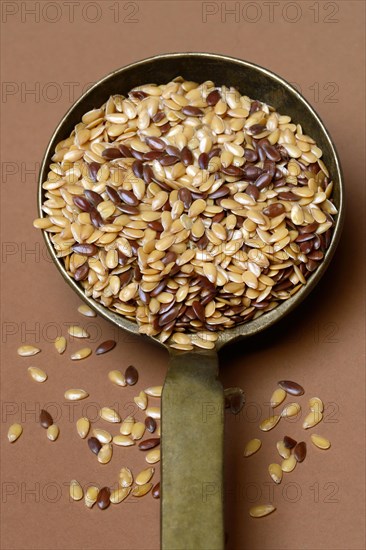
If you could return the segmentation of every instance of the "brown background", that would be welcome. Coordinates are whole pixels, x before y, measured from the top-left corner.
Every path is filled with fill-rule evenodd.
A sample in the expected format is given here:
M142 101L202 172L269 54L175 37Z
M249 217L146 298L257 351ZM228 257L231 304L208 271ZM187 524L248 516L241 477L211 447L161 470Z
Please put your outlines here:
M212 51L240 57L268 67L299 87L321 115L335 140L344 168L347 196L347 218L342 240L331 267L318 288L299 310L265 335L225 350L221 357L221 378L224 386L238 385L245 389L248 404L239 417L227 417L226 450L226 485L228 548L232 550L327 549L365 549L364 529L365 497L364 458L365 381L363 359L362 256L361 251L362 203L364 192L364 1L308 2L237 2L236 15L227 13L236 3L176 1L107 2L75 2L73 18L63 2L33 2L2 2L2 10L2 222L2 403L2 549L156 550L159 545L159 504L150 497L126 502L107 511L87 510L82 503L68 503L67 484L71 478L112 485L122 464L137 470L145 464L137 449L117 449L110 465L101 467L75 432L74 420L82 414L94 414L96 405L84 410L81 403L73 411L66 408L61 396L67 387L83 387L91 393L90 403L119 404L122 414L130 412L135 389L112 388L106 377L107 370L134 364L141 371L138 389L163 382L167 366L167 354L154 346L129 339L106 322L82 319L76 311L78 300L46 257L41 234L30 225L36 214L36 173L48 140L57 122L87 84L116 68L154 54L177 51ZM299 401L306 408L308 398L317 393L327 404L325 421L316 431L331 438L332 450L323 453L309 445L308 458L273 491L266 464L277 459L274 444L284 433L310 441L310 434L301 430L301 422L288 423L263 437L263 448L257 456L244 461L243 448L247 439L258 435L258 421L268 413L266 403L278 379L291 378L305 385L307 394ZM110 337L118 337L118 346L111 354L74 365L67 357L56 356L51 340L71 322L83 322L90 327L94 344ZM61 429L60 441L51 444L35 421L39 407L51 403ZM262 520L250 520L247 510L254 502L275 501L278 512ZM31 364L46 368L50 380L42 386L29 381L25 368ZM25 342L38 342L43 352L34 359L17 358L16 347ZM14 421L24 422L24 435L12 447L6 442L6 429Z

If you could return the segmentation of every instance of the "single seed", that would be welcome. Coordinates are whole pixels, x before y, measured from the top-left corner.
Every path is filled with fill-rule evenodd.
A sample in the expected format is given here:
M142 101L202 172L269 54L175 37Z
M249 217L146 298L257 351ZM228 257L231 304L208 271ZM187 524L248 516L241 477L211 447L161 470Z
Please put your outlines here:
M90 422L88 418L86 417L82 417L77 420L76 425L77 432L79 436L84 440L87 436L89 432L90 428Z
M136 422L135 424L134 422L131 432L131 436L133 440L137 440L141 439L144 434L145 430L145 424L141 422Z
M140 442L138 445L139 449L144 451L145 450L149 450L153 448L154 448L160 444L160 438L151 438Z
M127 498L130 493L131 489L128 487L126 488L120 487L116 489L110 494L110 502L113 504L118 504L120 503Z
M24 346L20 346L17 350L18 355L25 357L32 356L38 354L41 350L38 348L34 346L30 345L22 345Z
M112 423L119 423L121 422L121 418L118 412L114 409L107 407L103 407L100 411L99 413L101 418L106 421Z
M284 445L287 449L291 449L295 447L297 443L297 441L288 436L284 436L283 443L284 441Z
M110 503L110 497L111 493L109 488L108 487L104 487L99 491L96 502L99 509L103 510L109 507Z
M58 353L61 354L66 350L67 344L66 338L64 336L61 336L57 337L54 343L54 345Z
M70 487L69 491L70 497L73 500L78 501L82 499L83 497L83 490L81 486L77 480L72 480L70 483Z
M108 352L112 350L116 346L116 342L113 340L107 340L98 346L95 352L97 356L98 355L103 354Z
M143 470L137 475L135 479L135 483L138 485L144 485L150 481L153 476L155 470L152 466Z
M124 374L121 371L117 370L113 370L108 373L108 377L110 381L118 386L122 386L123 387L127 385Z
M84 329L82 327L75 325L73 325L68 327L68 331L69 335L75 338L89 338L90 336L88 332Z
M47 428L47 438L52 441L54 441L58 438L59 434L59 427L55 424L53 424Z
M110 443L112 440L112 436L108 431L98 428L94 428L93 431L93 435L102 445L105 444Z
M330 441L326 438L322 436L315 434L311 434L311 440L314 445L320 449L325 450L329 449L331 445Z
M304 389L302 386L295 382L287 380L283 380L278 382L278 385L288 393L292 395L299 396L304 394Z
M161 412L159 407L147 407L147 408L145 411L146 415L151 417L155 419L160 419L161 415Z
M298 463L299 462L303 462L306 456L307 450L306 443L304 441L297 443L297 444L294 449L294 455Z
M138 396L134 397L134 401L138 407L142 410L145 410L147 406L147 396L145 392L143 391L141 391Z
M270 514L276 510L276 507L271 504L261 504L263 505L258 505L250 508L249 513L251 517L256 518L264 517Z
M276 444L277 449L280 456L285 459L289 458L289 457L291 453L290 449L286 447L283 440L279 441Z
M301 409L300 405L297 403L291 403L286 405L283 409L281 413L281 417L285 417L289 418L297 415L300 413Z
M256 438L254 438L247 443L244 450L244 457L248 457L252 455L258 451L261 447L262 444L260 440Z
M99 490L96 486L90 486L86 491L84 498L84 502L85 504L88 508L92 508L96 501L98 496Z
M53 424L53 420L52 417L49 412L43 409L40 412L39 421L42 427L47 429L47 428Z
M129 416L125 418L121 425L120 429L120 433L123 435L130 435L134 424L134 418L131 416Z
M98 462L102 464L106 464L110 462L113 453L113 449L111 444L104 444L99 451L97 456Z
M96 317L96 312L89 307L89 306L85 304L81 304L78 308L78 312L84 316L87 317Z
M275 415L274 415L270 417L261 422L260 426L258 427L263 431L268 431L274 428L280 420L281 416Z
M271 477L276 484L282 483L281 482L283 474L283 473L282 469L280 465L276 463L273 463L269 465L268 470Z
M48 377L46 373L42 369L35 367L28 367L28 372L31 377L35 382L42 383L46 381Z
M134 442L129 436L120 434L113 437L113 443L118 446L122 446L127 447L125 446L130 446L134 445Z
M322 421L323 415L320 411L311 411L306 417L303 423L303 427L304 429L308 429L313 427Z
M156 397L161 397L162 391L162 386L153 386L145 389L145 393L149 396Z
M75 401L82 400L88 397L89 395L85 390L81 389L68 389L64 394L65 399L71 401Z
M311 411L318 412L322 413L324 410L324 405L321 399L317 397L314 397L309 400L309 407Z
M153 498L157 499L160 498L160 482L158 482L152 489L152 494Z
M71 359L74 360L81 360L86 358L91 355L92 351L91 348L85 347L87 348L83 348L75 352L71 355Z
M121 469L119 473L119 482L122 487L126 488L131 486L133 482L133 477L132 473L130 469L126 467L121 468Z
M281 388L277 388L273 393L270 400L270 404L272 408L274 408L278 406L283 402L286 397L286 391Z
M155 419L149 416L145 419L145 424L146 428L150 433L154 433L155 429L156 431L157 424Z
M131 494L135 497L141 497L145 495L152 489L153 485L152 483L147 483L143 485L136 485L132 490Z
M281 466L282 471L287 473L293 471L296 466L297 462L295 457L294 455L290 455L290 457L282 461Z
M95 437L90 437L88 440L88 445L90 449L94 454L98 455L99 452L102 446L102 445L99 440Z
M8 439L10 443L12 443L16 441L19 438L23 431L21 424L17 423L15 423L11 425L8 430Z
M156 463L160 461L160 449L153 449L146 454L145 459L147 463L152 464Z
M125 377L127 384L131 386L136 384L138 380L138 372L136 368L134 366L130 365L126 370L125 375Z

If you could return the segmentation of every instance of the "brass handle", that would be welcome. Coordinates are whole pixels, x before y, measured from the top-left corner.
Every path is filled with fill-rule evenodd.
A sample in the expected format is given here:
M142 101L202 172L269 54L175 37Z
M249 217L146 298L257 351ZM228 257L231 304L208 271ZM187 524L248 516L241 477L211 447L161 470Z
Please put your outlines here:
M161 506L162 518L161 546L162 550L224 550L223 500L223 463L224 401L222 384L217 380L218 372L218 360L216 352L195 352L172 353L170 366L163 389L162 400L162 494Z

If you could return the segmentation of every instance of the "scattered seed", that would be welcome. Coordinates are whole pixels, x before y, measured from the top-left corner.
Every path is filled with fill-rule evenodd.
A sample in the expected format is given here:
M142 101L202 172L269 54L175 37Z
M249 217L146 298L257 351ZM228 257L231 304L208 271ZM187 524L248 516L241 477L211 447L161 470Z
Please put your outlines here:
M113 370L108 373L108 377L111 382L118 386L122 386L123 387L127 385L124 374L121 371L117 370Z
M160 438L151 438L140 442L138 445L139 449L144 451L145 450L149 450L159 445L160 443Z
M145 392L143 391L141 391L139 395L135 397L134 396L134 401L138 407L142 410L145 410L147 406L147 396Z
M76 425L77 432L79 436L84 440L87 436L89 432L90 428L90 422L88 418L86 417L82 417L77 420Z
M290 455L290 457L282 461L281 466L282 471L287 473L293 471L296 466L297 462L297 461L294 455Z
M282 469L280 465L276 463L273 463L269 465L268 470L271 477L276 484L282 483L281 482L283 474L283 473Z
M133 417L131 416L127 416L122 423L120 429L120 433L123 435L130 435L135 421Z
M289 458L289 457L291 453L290 449L286 447L283 440L279 441L276 444L277 449L280 456L285 459Z
M11 425L8 430L8 439L10 443L12 443L16 441L19 438L23 431L21 424L17 423L15 423Z
M160 461L160 449L154 449L150 451L145 455L145 459L147 463L152 464L156 463Z
M46 373L42 369L35 367L28 367L28 372L30 376L35 382L42 383L46 381L48 377Z
M96 486L90 486L86 491L85 495L84 500L85 505L89 508L92 508L95 503L96 503L99 490Z
M317 397L314 397L309 400L309 406L310 410L314 412L318 412L322 413L324 410L324 405L321 399Z
M103 354L108 352L112 350L116 346L116 342L113 340L107 340L98 346L95 352L97 356L98 355Z
M160 498L160 482L158 482L152 489L152 494L153 498L158 499Z
M130 446L134 445L134 442L129 436L120 434L113 437L113 443L118 446L122 446L127 447L125 446Z
M245 396L244 391L237 387L227 388L224 390L225 406L226 408L230 408L231 412L236 415L241 411L245 403Z
M119 423L121 422L121 418L118 412L114 409L108 407L104 407L100 410L99 414L102 419L108 422L113 423Z
M322 419L323 418L323 414L321 412L317 411L311 411L306 417L303 423L303 427L304 429L308 429L313 427L319 423Z
M95 437L90 437L88 440L88 445L90 449L94 454L98 455L99 452L102 447L102 445L99 440Z
M300 405L297 403L291 403L286 405L283 409L281 413L281 417L289 418L297 415L300 413L301 409Z
M73 325L68 327L68 334L73 337L76 338L89 338L90 336L88 332L84 329L81 327L77 325Z
M303 462L306 456L307 450L306 443L304 441L297 443L297 444L294 449L294 455L298 463L299 462Z
M131 436L133 440L138 440L142 438L144 434L145 430L145 424L141 422L136 422L135 424L134 422L131 432Z
M111 444L104 444L100 449L97 456L98 460L99 463L103 464L107 464L111 460L113 452L113 449Z
M136 384L138 380L138 372L136 368L134 366L130 365L126 370L125 375L125 377L127 384L131 386Z
M65 337L64 336L61 336L57 337L54 343L54 345L56 349L59 354L63 354L66 349L67 345L67 342Z
M326 438L322 436L315 434L311 434L311 440L314 445L320 449L325 450L329 449L331 445L330 441Z
M250 508L249 512L250 516L254 518L258 518L266 516L270 514L276 510L276 507L271 504L261 504L263 505L258 505L251 508Z
M83 490L81 486L77 480L72 480L70 483L70 488L69 492L70 496L71 499L77 501L81 500L83 497Z
M278 385L289 394L297 396L299 396L304 394L304 389L302 386L295 382L287 380L283 380L278 382Z
M130 469L126 467L122 467L119 473L119 482L121 486L122 487L126 488L131 486L133 482L133 477L132 473Z
M137 475L135 479L135 483L138 485L144 485L150 481L153 476L155 470L152 466L143 470Z
M153 386L145 389L145 393L149 396L156 397L161 397L162 391L162 386Z
M285 447L288 449L291 449L295 447L297 443L298 442L288 436L284 436L283 442Z
M94 428L93 431L93 435L102 445L105 444L110 443L112 440L112 436L108 431L98 428Z
M43 409L40 412L39 421L42 427L47 429L47 428L53 424L53 420L52 417L49 412Z
M152 489L153 485L152 483L147 483L143 485L136 485L132 490L131 494L135 497L141 497L145 495Z
M110 497L110 502L113 504L118 504L120 503L127 498L131 491L132 490L128 487L124 488L125 487L120 487L111 492Z
M248 457L252 455L258 451L261 447L262 444L260 440L256 438L254 438L247 443L244 450L244 457Z
M82 400L88 397L89 395L85 390L81 389L68 389L64 394L65 399L71 401L75 401Z
M277 388L273 393L270 400L270 404L272 408L276 408L278 406L285 400L286 396L287 395L285 390L281 388Z
M25 357L32 356L38 354L41 350L38 348L34 346L30 345L22 345L24 346L20 346L17 350L18 355Z
M78 312L84 316L87 317L96 317L96 312L89 307L89 306L85 304L81 304L78 308Z
M145 411L146 415L151 417L155 419L160 419L161 415L161 412L159 407L147 407Z
M145 424L146 428L150 433L154 433L156 429L157 426L156 421L155 419L149 416L145 418Z
M99 509L103 510L109 507L110 503L110 499L111 493L110 489L108 487L104 487L99 491L96 502Z
M71 355L71 359L74 360L81 360L86 358L91 355L92 351L91 348L85 347L75 352Z
M59 434L59 427L55 424L53 424L47 428L47 438L52 441L54 441L58 438Z
M268 418L261 422L260 426L259 426L262 431L268 431L274 428L278 423L281 417L282 416L275 415Z

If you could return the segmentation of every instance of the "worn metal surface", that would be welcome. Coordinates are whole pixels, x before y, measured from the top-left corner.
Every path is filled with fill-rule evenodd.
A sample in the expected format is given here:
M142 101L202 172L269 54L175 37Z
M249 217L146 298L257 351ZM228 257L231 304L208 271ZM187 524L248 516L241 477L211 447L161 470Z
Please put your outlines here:
M42 182L46 180L51 157L58 141L67 137L85 112L104 103L111 94L126 94L131 88L148 82L163 83L179 75L189 80L214 80L217 85L225 84L237 87L241 92L275 106L278 111L290 115L295 122L301 123L305 132L313 137L323 151L323 158L330 171L334 184L334 201L339 211L330 246L321 265L309 278L307 283L300 291L271 311L258 318L220 333L216 350L229 342L253 335L269 327L296 307L314 287L327 269L339 241L344 215L343 180L338 157L331 139L320 118L299 92L275 74L254 64L218 54L196 53L180 53L156 56L127 66L112 73L95 84L74 104L58 125L46 150L39 176L38 205L40 216L43 199ZM173 487L172 456L179 456L179 471L184 472L184 477L178 482L186 487L195 486L195 475L206 470L216 475L218 484L222 484L222 472L219 466L222 456L222 437L219 425L211 418L212 426L208 422L198 424L194 408L181 408L181 395L187 395L188 384L194 382L204 391L204 398L215 406L223 397L216 380L216 359L204 357L198 352L183 354L172 354L172 364L168 374L163 400L165 415L162 433L163 463L162 505L163 517L162 545L165 550L177 548L192 550L223 548L222 536L222 505L220 499L212 498L205 507L197 498L190 501L191 505L187 506L186 493L182 494ZM77 294L102 316L130 333L139 333L136 324L109 310L85 295L83 289L66 272L62 260L57 258L48 234L43 232L49 252L64 278ZM200 432L199 452L192 454L192 436L198 428ZM179 520L186 527L180 531L176 546L167 546L177 537ZM195 399L198 409L202 406L202 394L197 392ZM173 429L175 422L181 422L181 432L178 437ZM217 431L217 438L212 437L212 427ZM211 546L204 546L204 541L210 541ZM187 401L192 402L192 396L188 394Z

